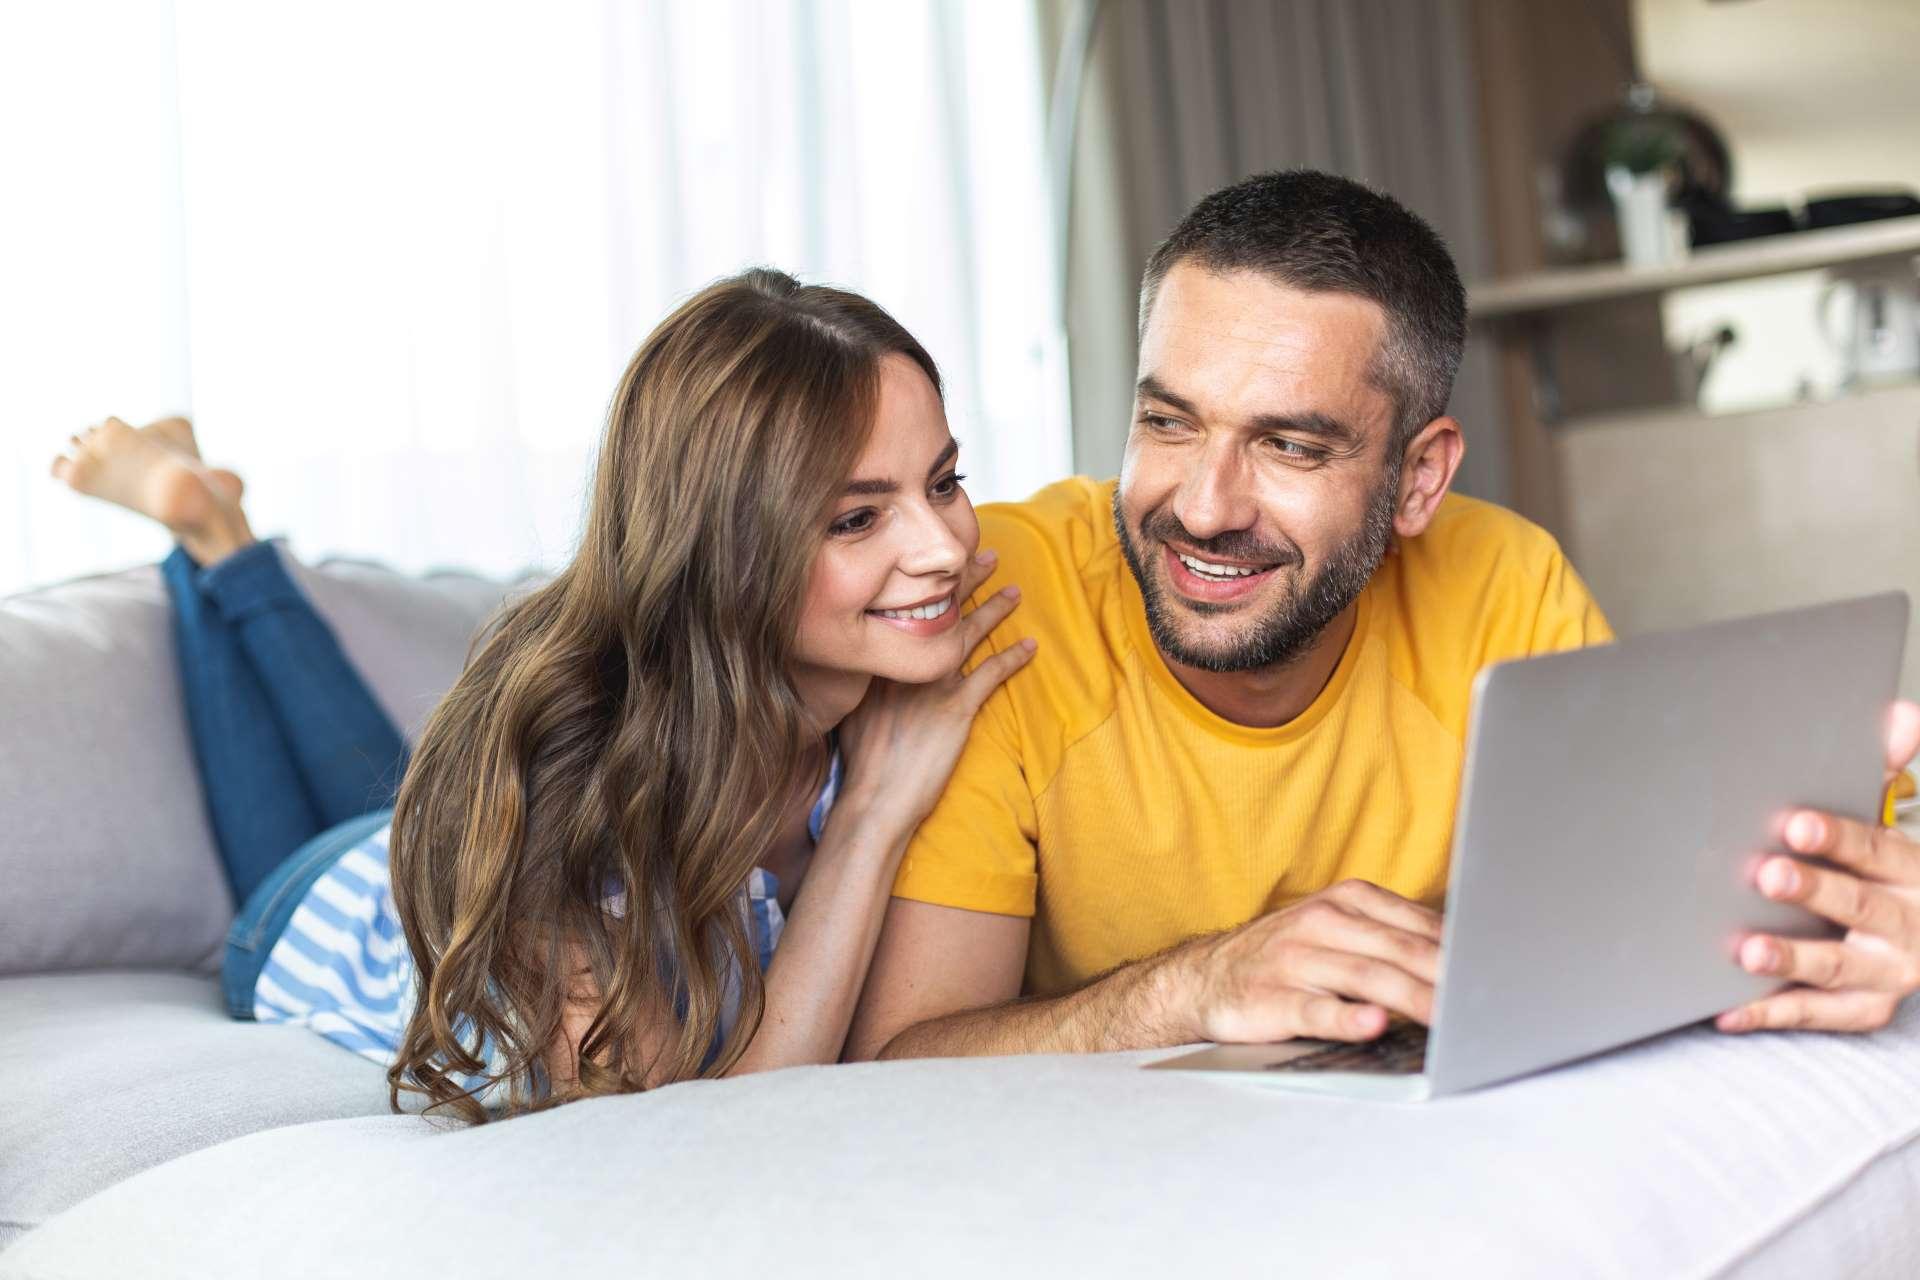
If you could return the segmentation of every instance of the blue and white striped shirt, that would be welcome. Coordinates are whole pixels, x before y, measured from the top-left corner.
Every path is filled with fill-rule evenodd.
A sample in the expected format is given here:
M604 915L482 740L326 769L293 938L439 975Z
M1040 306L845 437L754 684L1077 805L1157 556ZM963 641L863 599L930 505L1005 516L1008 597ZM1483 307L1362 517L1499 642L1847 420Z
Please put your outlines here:
M388 827L383 827L344 853L310 888L270 952L254 987L254 1013L257 1021L306 1026L323 1037L384 1067L393 1061L412 1011L416 975L394 903L390 875ZM786 922L777 898L778 882L770 872L756 867L741 895L757 959L763 972L770 963ZM839 787L841 767L836 753L827 780L809 815L808 832L816 844Z

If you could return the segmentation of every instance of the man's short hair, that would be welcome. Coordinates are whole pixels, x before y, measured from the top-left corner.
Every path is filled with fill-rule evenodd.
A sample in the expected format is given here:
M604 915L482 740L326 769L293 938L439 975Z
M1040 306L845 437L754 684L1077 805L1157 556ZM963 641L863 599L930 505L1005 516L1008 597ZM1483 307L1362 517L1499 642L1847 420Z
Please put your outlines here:
M1253 271L1302 291L1352 294L1375 301L1385 313L1388 329L1368 373L1372 382L1393 399L1396 409L1395 447L1403 447L1425 424L1444 414L1465 343L1466 295L1446 245L1428 223L1389 197L1347 178L1305 169L1255 175L1203 198L1154 252L1147 265L1140 292L1139 325L1143 333L1163 278L1177 263L1190 262L1212 272Z

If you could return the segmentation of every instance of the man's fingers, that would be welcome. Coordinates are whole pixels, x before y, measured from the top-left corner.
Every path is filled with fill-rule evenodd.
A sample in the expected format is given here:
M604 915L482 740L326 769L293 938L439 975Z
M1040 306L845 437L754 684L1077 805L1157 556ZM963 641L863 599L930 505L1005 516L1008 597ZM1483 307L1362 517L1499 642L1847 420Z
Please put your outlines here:
M1348 910L1325 898L1301 906L1294 914L1298 926L1288 932L1288 940L1377 959L1398 966L1430 986L1437 981L1440 952L1439 944L1433 937Z
M1784 828L1784 843L1797 854L1823 856L1872 879L1893 884L1920 884L1920 847L1900 830L1868 824L1811 810L1803 810L1791 814Z
M1037 640L1026 638L985 660L962 681L962 688L971 710L976 714L996 688L1029 661L1037 649Z
M1899 1002L1893 993L1855 990L1831 991L1797 987L1723 1013L1716 1020L1716 1026L1723 1031L1785 1030L1872 1031L1888 1025Z
M1760 890L1771 899L1796 903L1839 924L1891 940L1904 938L1915 932L1909 919L1911 908L1902 899L1884 887L1850 873L1816 867L1785 857L1774 857L1762 864L1758 878Z
M1431 1023L1434 986L1393 963L1349 952L1311 946L1296 946L1288 950L1285 979L1289 985L1304 985L1326 993L1380 1006L1425 1024Z
M1352 1003L1333 995L1310 992L1297 992L1294 1016L1302 1036L1340 1041L1363 1041L1375 1038L1384 1030L1389 1020L1387 1012L1378 1006Z
M1443 918L1439 912L1364 880L1350 879L1336 884L1326 891L1328 896L1344 908L1398 928L1420 934L1437 943L1442 937Z
M1823 941L1781 938L1769 935L1754 935L1742 941L1737 957L1746 971L1823 989L1856 988L1898 992L1906 990L1906 975L1897 952L1840 941Z
M1902 700L1891 704L1886 721L1886 764L1888 781L1909 767L1920 752L1920 704Z
M1302 1037L1353 1042L1374 1039L1385 1029L1390 1018L1386 1010L1376 1005L1350 1003L1334 995L1292 987L1283 987L1261 995L1251 995L1210 1029L1210 1037L1220 1043L1270 1043Z
M963 617L959 623L962 655L970 655L991 632L1003 622L1019 602L1019 588L1010 585L997 592Z

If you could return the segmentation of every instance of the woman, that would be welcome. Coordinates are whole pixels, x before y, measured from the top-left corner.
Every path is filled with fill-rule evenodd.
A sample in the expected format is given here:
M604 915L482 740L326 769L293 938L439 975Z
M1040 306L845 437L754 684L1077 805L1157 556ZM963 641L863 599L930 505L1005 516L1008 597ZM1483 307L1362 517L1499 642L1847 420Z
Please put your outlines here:
M1015 646L962 676L960 664L1017 601L1011 587L962 618L959 606L987 574L930 357L905 330L867 299L759 269L714 285L685 303L644 342L616 389L579 552L551 583L505 610L427 725L388 819L381 786L402 773L403 744L273 554L247 531L237 478L202 467L183 423L96 428L54 470L73 487L161 519L181 543L164 570L176 613L191 722L218 840L242 908L228 947L225 981L234 1016L300 1022L389 1066L395 1106L406 1090L473 1120L691 1078L837 1060L902 850L951 772L975 710L1033 651Z

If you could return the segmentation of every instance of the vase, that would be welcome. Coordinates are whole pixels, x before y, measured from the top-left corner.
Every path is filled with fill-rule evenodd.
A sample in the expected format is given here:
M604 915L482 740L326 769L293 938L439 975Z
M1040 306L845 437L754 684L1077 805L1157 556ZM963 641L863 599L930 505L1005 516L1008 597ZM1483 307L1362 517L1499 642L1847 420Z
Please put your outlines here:
M1629 266L1665 265L1686 257L1686 232L1683 214L1668 207L1669 176L1663 169L1636 173L1619 166L1610 166L1606 172L1607 186L1615 208L1623 257Z

